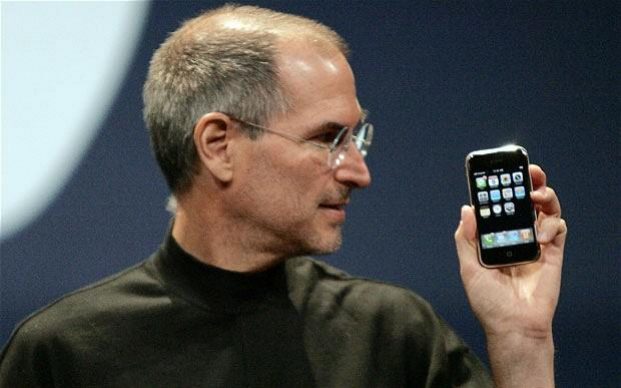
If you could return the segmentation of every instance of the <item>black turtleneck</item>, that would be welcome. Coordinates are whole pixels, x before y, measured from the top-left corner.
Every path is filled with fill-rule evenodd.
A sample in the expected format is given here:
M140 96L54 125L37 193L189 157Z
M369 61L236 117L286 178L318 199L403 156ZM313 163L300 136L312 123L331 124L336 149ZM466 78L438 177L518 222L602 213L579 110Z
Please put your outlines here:
M252 274L237 273L206 265L183 251L170 235L159 251L146 261L121 273L68 295L31 316L18 327L3 351L0 360L0 387L377 387L397 387L492 386L481 364L423 300L412 292L379 282L352 277L312 258L292 258L263 272Z
M277 301L283 302L287 300L287 287L284 262L262 272L252 273L243 273L224 270L201 262L184 251L169 234L167 243L162 246L160 253L155 260L155 266L163 281L175 293L200 307L215 313L236 314L264 308Z

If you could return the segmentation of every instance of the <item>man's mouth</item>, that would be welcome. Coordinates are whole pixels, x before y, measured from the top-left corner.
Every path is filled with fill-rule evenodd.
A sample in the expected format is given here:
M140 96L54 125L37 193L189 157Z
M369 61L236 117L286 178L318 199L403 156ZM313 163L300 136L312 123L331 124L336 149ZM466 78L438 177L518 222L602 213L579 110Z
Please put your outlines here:
M347 204L347 200L346 202L329 202L320 204L319 207L323 212L326 215L334 222L338 224L342 224L345 220L346 216L346 212L345 209Z
M349 194L350 194L349 190L339 191L328 197L323 199L323 200L319 205L319 209L323 210L323 213L327 215L336 222L340 224L344 222L345 220L346 213L345 209L348 204L350 199Z
M337 210L344 210L346 205L345 203L341 204L320 204L320 207L332 209Z

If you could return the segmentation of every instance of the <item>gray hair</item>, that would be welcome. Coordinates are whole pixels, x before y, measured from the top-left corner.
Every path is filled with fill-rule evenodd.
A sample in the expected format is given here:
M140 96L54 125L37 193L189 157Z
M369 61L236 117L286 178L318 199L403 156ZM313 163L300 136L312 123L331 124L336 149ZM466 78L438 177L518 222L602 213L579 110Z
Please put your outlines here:
M193 138L193 129L199 118L208 112L224 112L249 122L264 124L273 115L286 112L291 106L286 92L280 83L276 61L277 45L280 40L302 38L318 46L333 46L346 56L348 51L346 44L339 35L327 27L309 19L251 6L226 5L217 9L206 12L186 22L176 31L172 33L153 55L143 92L145 125L149 128L153 152L172 192L178 194L188 190L197 171L197 154ZM241 128L252 138L256 138L259 129L250 126Z

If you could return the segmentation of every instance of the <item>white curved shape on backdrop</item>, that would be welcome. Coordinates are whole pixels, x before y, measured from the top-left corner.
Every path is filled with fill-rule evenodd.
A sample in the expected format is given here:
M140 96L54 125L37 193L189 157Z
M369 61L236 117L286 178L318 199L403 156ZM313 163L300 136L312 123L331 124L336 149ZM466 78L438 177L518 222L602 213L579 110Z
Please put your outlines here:
M1 48L1 123L2 127L1 160L2 165L0 238L5 239L26 226L42 213L66 183L90 146L118 91L130 64L147 18L149 2L137 1L133 2L5 2L1 4L2 35Z

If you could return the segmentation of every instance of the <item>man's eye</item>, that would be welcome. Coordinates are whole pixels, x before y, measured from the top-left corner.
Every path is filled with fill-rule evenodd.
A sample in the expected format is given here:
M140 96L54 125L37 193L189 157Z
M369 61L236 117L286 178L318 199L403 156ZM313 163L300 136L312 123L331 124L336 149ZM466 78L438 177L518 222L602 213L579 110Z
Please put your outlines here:
M323 143L332 144L338 134L338 132L334 131L328 131L330 132L325 132L313 137L311 140L312 140Z

